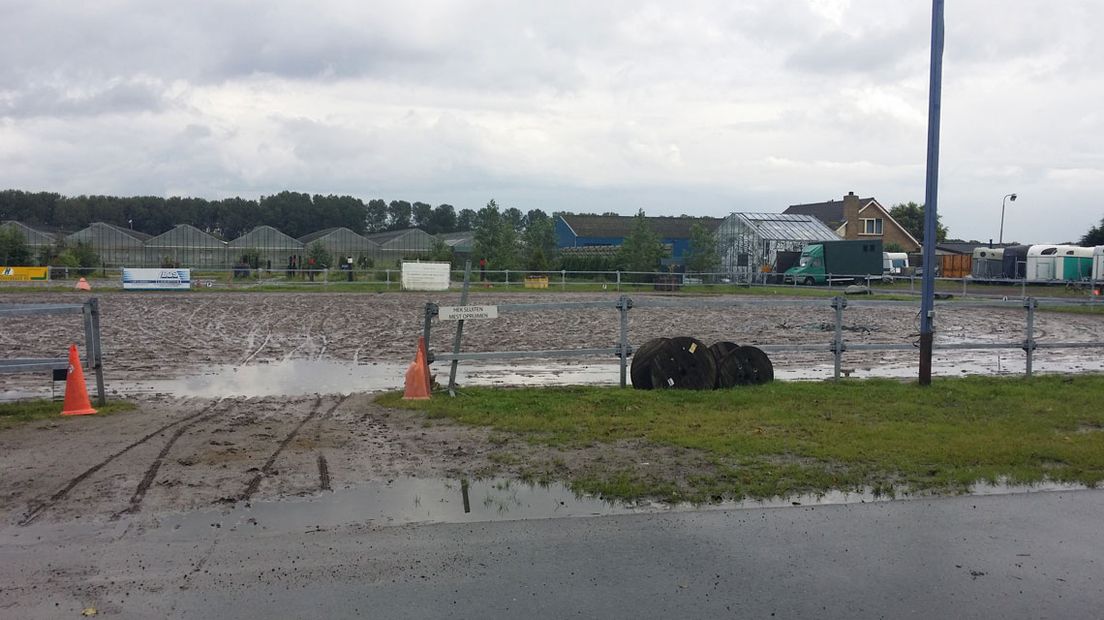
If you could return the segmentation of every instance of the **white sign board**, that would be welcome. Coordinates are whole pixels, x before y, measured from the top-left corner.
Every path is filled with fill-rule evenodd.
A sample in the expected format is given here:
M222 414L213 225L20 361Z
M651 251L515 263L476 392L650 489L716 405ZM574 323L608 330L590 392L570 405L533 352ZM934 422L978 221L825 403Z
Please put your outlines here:
M403 290L432 291L443 291L449 288L451 264L446 262L402 262L402 269L401 281Z
M491 306L457 306L453 307L445 306L439 306L438 311L439 319L444 320L492 319L498 318L498 308L495 304Z
M192 283L190 275L190 269L182 269L124 268L122 277L124 290L187 290L191 288Z

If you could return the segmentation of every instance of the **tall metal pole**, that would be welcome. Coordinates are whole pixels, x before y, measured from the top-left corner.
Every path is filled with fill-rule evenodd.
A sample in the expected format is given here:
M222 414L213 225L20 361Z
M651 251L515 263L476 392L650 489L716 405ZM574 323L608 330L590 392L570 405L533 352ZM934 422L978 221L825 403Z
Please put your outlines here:
M1017 197L1015 193L1005 195L1002 201L1002 209L998 245L1002 245L1003 241L1003 225L1005 214L1005 209L1007 201L1010 197L1014 203Z
M933 0L931 39L928 134L926 172L924 234L923 243L923 277L921 303L921 314L919 380L919 385L930 385L933 343L935 247L936 235L939 146L941 99L942 61L944 42L944 0Z

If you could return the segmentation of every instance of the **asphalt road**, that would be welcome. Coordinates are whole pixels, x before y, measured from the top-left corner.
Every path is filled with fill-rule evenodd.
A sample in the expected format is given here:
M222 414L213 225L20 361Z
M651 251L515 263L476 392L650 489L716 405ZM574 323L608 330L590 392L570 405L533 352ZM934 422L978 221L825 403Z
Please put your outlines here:
M1069 491L863 504L649 514L522 521L394 526L354 524L318 531L306 524L279 531L262 522L237 525L189 522L148 527L126 520L103 524L38 525L0 529L0 617L39 618L79 617L83 608L95 607L101 617L260 618L378 617L383 618L743 617L924 618L1088 618L1104 616L1104 491Z

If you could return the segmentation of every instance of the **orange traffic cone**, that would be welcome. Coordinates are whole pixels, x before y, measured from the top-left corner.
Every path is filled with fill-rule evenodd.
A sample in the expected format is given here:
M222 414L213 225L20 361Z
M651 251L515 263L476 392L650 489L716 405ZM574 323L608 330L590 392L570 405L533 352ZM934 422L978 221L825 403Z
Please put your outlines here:
M419 337L418 346L415 358L406 372L405 379L405 387L403 399L408 400L423 400L430 399L430 392L431 380L427 361L425 337Z
M81 415L98 413L95 409L91 406L76 346L72 344L69 351L69 361L64 402L61 415Z
M90 291L92 290L90 285L84 277L81 277L76 284L75 287L76 290L86 291Z

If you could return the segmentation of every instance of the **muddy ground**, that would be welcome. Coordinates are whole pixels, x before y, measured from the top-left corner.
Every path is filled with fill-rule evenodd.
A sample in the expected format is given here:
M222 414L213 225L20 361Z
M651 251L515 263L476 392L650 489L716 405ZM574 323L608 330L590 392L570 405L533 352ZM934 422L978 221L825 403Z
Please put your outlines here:
M707 472L712 466L697 454L627 444L562 450L534 446L517 437L428 420L418 414L382 409L366 394L305 395L211 399L141 396L136 411L32 423L0 431L0 515L8 525L71 519L155 518L167 512L319 492L396 477L454 478L496 475L553 480L646 465L657 477L677 480ZM424 302L457 303L457 295L282 293L131 294L116 292L101 295L103 340L108 388L143 378L180 376L214 364L253 366L298 359L406 362L421 331ZM752 344L827 343L831 337L833 313L829 307L745 306L736 309L640 308L631 312L630 339L635 345L653 337L689 334L708 342L723 339ZM549 310L527 314L504 314L497 321L467 322L465 350L540 349L614 346L618 331L616 310ZM11 317L0 332L0 357L53 357L70 341L83 342L78 317ZM993 341L1022 339L1023 311L1014 309L958 309L940 314L940 339ZM844 324L849 342L913 342L917 328L914 308L849 308ZM1040 313L1035 337L1042 339L1090 340L1104 334L1100 317ZM473 303L614 300L615 295L571 294L548 296L480 294ZM0 303L82 301L84 296L57 294L5 295ZM780 368L831 361L822 354L777 355ZM39 377L0 374L0 390L16 390ZM849 354L848 364L878 364L898 353ZM436 328L431 346L446 349L452 331Z

